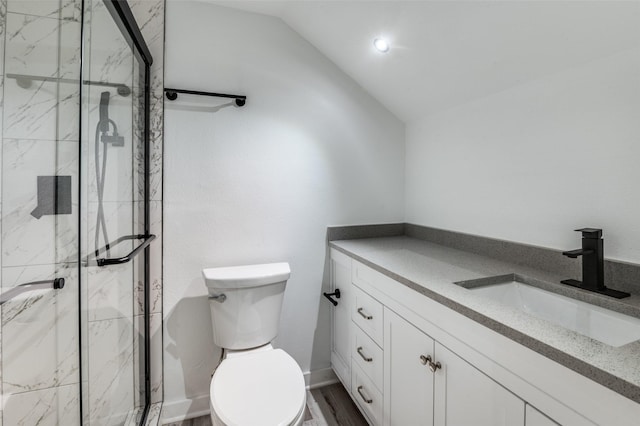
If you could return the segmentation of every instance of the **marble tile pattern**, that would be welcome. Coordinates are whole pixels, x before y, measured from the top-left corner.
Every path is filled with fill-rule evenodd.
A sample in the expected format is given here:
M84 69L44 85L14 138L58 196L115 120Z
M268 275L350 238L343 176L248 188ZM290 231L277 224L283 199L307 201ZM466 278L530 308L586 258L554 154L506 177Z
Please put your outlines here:
M163 334L162 329L162 313L155 313L150 316L150 328L151 340L150 345L151 363L150 367L151 371L151 403L157 403L162 401L163 382L162 381L163 360L162 353L162 338Z
M0 58L6 76L1 80L0 123L2 131L0 150L2 189L0 196L0 211L2 227L0 243L1 283L2 291L28 281L63 277L66 281L64 289L35 291L17 297L1 306L1 348L2 424L17 425L80 425L79 412L78 270L76 262L78 241L77 228L78 201L76 192L72 193L72 213L35 219L30 212L37 207L37 176L63 175L72 177L72 187L78 186L78 138L79 94L78 84L60 83L58 77L78 81L80 73L80 0L0 0ZM9 78L6 74L22 74L46 77L49 81Z
M150 367L151 371L151 403L158 403L162 402L162 362L162 316L159 312L150 316L150 335L151 363ZM135 315L134 320L135 330L136 334L134 340L134 365L139 365L140 358L144 353L143 341L142 341L144 322L144 315ZM138 398L135 405L139 405L137 402L142 400L144 393L142 379L143 375L139 374L134 377L135 398Z
M165 6L163 0L130 0L129 3L133 13L150 50L154 61L151 67L151 107L150 122L151 168L150 197L152 201L162 201L162 172L163 148L164 84L164 24Z
M160 201L150 201L150 230L151 234L156 235L156 239L150 246L150 286L149 297L150 313L161 313L162 305L162 266L161 262L162 248L162 206ZM135 304L136 314L144 314L144 292L141 268L137 270L136 285ZM135 229L142 229L142 222L141 213L142 209L141 202L135 202L141 205L134 208L134 212L141 212L136 219Z
M4 138L2 142L2 173L4 182L13 182L13 185L5 185L2 194L2 239L3 243L2 262L3 267L16 266L50 264L68 261L77 255L77 193L72 192L72 203L74 207L71 214L59 215L46 215L38 219L30 214L37 206L37 176L66 175L72 178L72 187L77 186L78 168L77 143L64 141L19 139Z
M88 398L90 424L109 425L122 424L134 407L134 340L135 326L131 318L118 318L109 320L93 321L88 323L88 381L87 392L83 396Z
M12 395L4 400L3 424L10 425L20 425L57 426L61 425L70 426L80 425L78 413L78 404L79 392L77 383L69 385Z
M47 140L77 140L78 97L78 85L72 82L79 77L79 52L80 23L76 21L15 13L7 13L6 18L7 39L5 49L5 74L23 74L53 78L47 81L8 78L5 87L5 100L3 134L3 138L13 138ZM55 77L71 78L71 83L57 83Z
M17 393L46 389L78 382L78 355L79 345L77 329L78 329L77 295L78 283L77 268L73 265L60 264L2 268L2 281L5 289L20 283L56 277L65 277L65 288L58 290L42 290L25 293L9 301L2 306L2 348L3 394L5 398Z
M78 85L48 81L18 81L9 78L0 80L0 105L2 180L13 185L4 185L0 200L2 227L0 242L2 289L30 280L64 275L68 283L62 291L32 294L2 307L0 374L4 399L0 420L6 424L79 425L78 323L78 276L73 274L78 243L77 226L78 199L73 199L73 214L35 218L29 214L35 207L35 176L60 174L72 176L72 187L77 187L79 174L78 156L80 99ZM130 414L136 398L131 383L135 381L134 361L134 315L142 315L138 286L132 285L133 269L92 270L82 268L84 319L82 356L86 374L86 424L119 424ZM5 72L72 79L79 78L81 2L77 0L0 0L0 57L4 62ZM151 106L151 205L152 231L160 237L151 247L152 401L162 401L162 271L161 267L162 191L164 0L134 0L129 3L153 54ZM123 49L102 50L104 64L90 71L96 79L117 79L132 84L134 72L130 57ZM117 206L141 194L132 187L119 185L106 187L105 198L117 207L111 210L118 223L132 223L132 204ZM133 142L127 149L109 151L114 159L106 173L121 178L119 183L132 181L131 168ZM133 96L129 100L113 97L114 113L122 114L121 124L135 112ZM85 206L82 235L91 235L92 212L89 204ZM97 17L105 9L90 17L97 31L114 23ZM83 195L84 200L96 201L95 176ZM134 128L124 125L118 129L130 142L136 137ZM100 88L96 88L89 116L95 117ZM82 157L93 160L93 153L87 145ZM89 122L83 139L92 139ZM84 247L90 247L89 240L84 240Z
M145 426L158 426L160 423L160 419L162 407L162 403L159 402L151 404L147 418Z
M162 327L162 290L163 286L162 267L162 245L163 213L162 196L164 116L164 38L165 4L164 0L130 0L129 3L135 18L147 43L154 60L151 69L150 141L150 198L151 232L159 237L151 245L150 266L151 270L150 283L150 299L151 313L160 315L152 315L152 335L151 366L152 402L162 401L163 397L162 336L162 331L153 331L157 325Z
M8 0L6 3L7 11L13 13L58 19L63 20L70 20L79 21L81 14L81 3L77 1L71 0L54 1L50 0Z

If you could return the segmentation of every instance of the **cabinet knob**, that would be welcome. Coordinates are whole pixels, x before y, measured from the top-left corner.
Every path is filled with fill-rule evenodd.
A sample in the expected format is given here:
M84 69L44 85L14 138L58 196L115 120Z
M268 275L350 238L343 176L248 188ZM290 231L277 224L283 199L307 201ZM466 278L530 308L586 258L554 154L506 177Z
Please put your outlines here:
M437 369L441 369L441 364L439 361L435 363L431 362L429 362L429 369L434 373L435 373Z
M432 358L430 355L424 356L426 355L420 355L419 359L422 365L428 365L428 366L431 371L435 373L437 369L441 369L441 367L442 367L440 362L436 362L434 363Z

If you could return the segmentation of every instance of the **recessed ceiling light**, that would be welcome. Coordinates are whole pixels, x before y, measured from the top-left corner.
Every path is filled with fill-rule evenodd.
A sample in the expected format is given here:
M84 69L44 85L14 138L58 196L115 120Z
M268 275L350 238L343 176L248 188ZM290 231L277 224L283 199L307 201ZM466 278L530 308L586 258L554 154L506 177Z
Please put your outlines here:
M374 41L374 45L376 49L380 52L384 53L388 52L390 47L388 42L385 40L381 38L376 38Z

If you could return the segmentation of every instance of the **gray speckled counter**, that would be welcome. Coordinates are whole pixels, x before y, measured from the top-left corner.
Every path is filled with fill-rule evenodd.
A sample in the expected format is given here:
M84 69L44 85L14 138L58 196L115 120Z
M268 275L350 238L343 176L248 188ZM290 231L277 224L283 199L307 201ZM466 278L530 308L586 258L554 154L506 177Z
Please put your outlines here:
M640 404L640 341L635 342L616 348L480 296L455 284L455 282L513 273L544 282L547 289L640 318L640 296L634 295L620 301L560 284L560 280L566 277L450 248L410 237L390 237L352 240L330 241L330 246L426 296L551 359Z

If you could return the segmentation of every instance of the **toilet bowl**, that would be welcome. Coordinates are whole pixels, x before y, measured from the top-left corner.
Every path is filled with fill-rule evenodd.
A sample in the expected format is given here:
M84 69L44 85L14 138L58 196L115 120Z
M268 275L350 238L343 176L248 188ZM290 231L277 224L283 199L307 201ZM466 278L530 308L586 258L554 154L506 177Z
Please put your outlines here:
M210 407L213 426L299 426L303 423L306 403L305 381L301 369L293 358L282 349L274 349L270 343L277 335L280 312L286 283L290 275L289 263L267 264L203 269L203 276L208 289L213 328L213 339L215 344L224 349L225 356L213 375L210 386Z
M246 351L232 352L222 361L211 380L210 395L211 418L214 426L277 426L299 426L303 422L306 403L306 392L304 378L301 370L293 358L281 349L274 349L270 344L264 347Z

